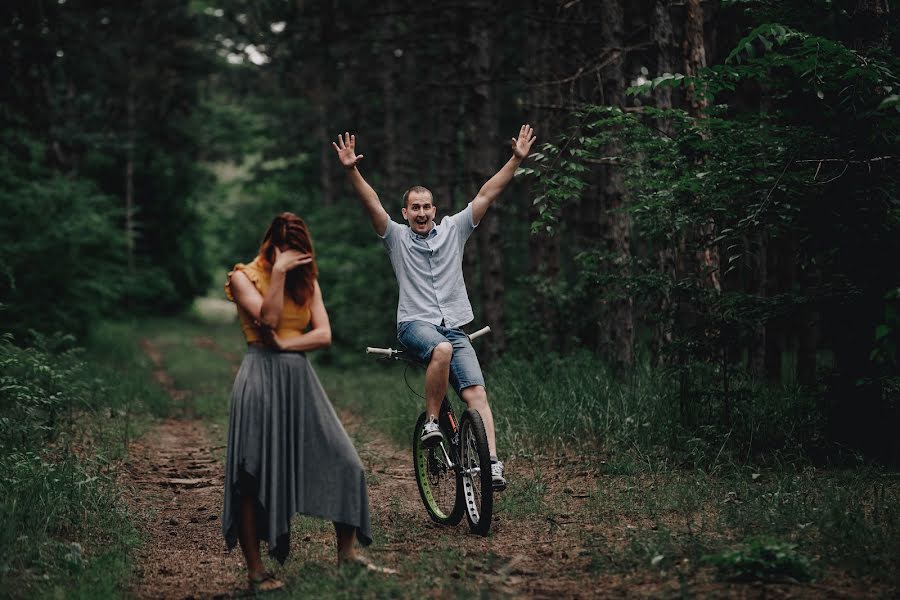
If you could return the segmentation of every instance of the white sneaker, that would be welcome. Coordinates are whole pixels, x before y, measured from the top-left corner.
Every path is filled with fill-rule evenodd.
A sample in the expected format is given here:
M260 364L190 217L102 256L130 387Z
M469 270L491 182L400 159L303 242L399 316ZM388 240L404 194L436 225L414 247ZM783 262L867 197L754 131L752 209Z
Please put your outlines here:
M427 420L423 426L422 433L420 437L420 441L423 446L427 448L432 448L437 446L440 442L442 438L442 433L436 420Z
M507 487L507 483L504 477L504 466L502 462L498 460L491 463L492 487L494 491L502 491Z

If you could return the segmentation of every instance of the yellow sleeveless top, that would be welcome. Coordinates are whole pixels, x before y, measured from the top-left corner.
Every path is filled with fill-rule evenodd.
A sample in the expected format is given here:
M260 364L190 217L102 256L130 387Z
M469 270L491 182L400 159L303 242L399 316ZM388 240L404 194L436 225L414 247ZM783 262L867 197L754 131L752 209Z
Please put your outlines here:
M295 303L289 294L284 294L283 308L279 324L276 333L282 337L293 337L304 331L309 324L311 317L311 312L308 303L302 306ZM228 279L225 284L225 292L228 300L235 302L230 286L230 279L234 271L242 271L264 297L268 289L272 269L263 261L262 257L258 256L249 264L238 263L228 275ZM264 341L259 328L254 322L253 316L237 304L238 314L242 330L248 343L260 342Z

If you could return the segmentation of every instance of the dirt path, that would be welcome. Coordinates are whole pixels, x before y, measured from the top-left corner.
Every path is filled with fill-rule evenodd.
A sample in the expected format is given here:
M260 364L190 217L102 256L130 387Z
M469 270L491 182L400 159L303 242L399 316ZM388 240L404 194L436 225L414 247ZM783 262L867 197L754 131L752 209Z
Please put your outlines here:
M625 502L637 484L652 490L652 483L600 476L596 468L596 457L552 456L507 457L507 473L514 500L495 513L489 538L469 534L465 520L457 527L440 527L429 520L421 504L413 476L409 448L396 445L358 415L345 410L339 414L366 467L375 543L367 552L376 562L398 569L398 587L385 587L388 596L409 597L412 592L401 582L430 581L434 586L428 597L455 597L472 593L493 598L676 598L687 592L700 597L783 598L852 597L860 595L859 583L847 578L832 578L828 585L736 584L713 580L708 569L698 569L686 560L671 566L668 575L631 566L603 570L604 561L613 563L616 550L632 542L635 530L656 528L653 523L616 519L619 503ZM215 446L201 422L187 417L167 419L132 444L124 483L130 490L130 508L144 516L146 541L138 557L131 594L135 598L215 598L242 595L246 592L242 557L238 550L226 554L220 531L223 473L220 448ZM323 577L323 586L341 584L334 568L334 535L329 524L310 519L293 530L290 562L281 570L290 591L297 592L315 576ZM141 345L156 367L154 376L176 401L185 401L183 415L190 415L190 390L177 390L158 347L146 339ZM241 357L221 350L211 338L197 337L192 343L235 365ZM601 486L609 502L602 505L590 496Z
M411 576L409 558L423 553L423 538L450 538L443 541L470 564L468 575L495 597L560 598L591 598L630 595L634 588L607 577L602 590L587 585L585 574L590 572L590 559L577 542L591 525L573 517L586 495L576 492L594 485L587 472L579 472L577 465L545 465L544 477L571 491L548 519L536 522L495 515L490 538L469 534L465 520L455 528L442 527L430 522L422 506L413 476L409 448L400 448L351 412L341 411L340 416L367 469L372 520L381 531L379 542L367 553L380 563L400 569L403 576ZM147 515L147 540L140 555L132 592L136 598L214 598L243 593L243 562L239 552L225 553L220 531L223 467L201 422L188 419L167 419L132 445L127 484L134 490L130 506ZM291 548L295 559L319 560L329 555L334 535L327 529L297 534ZM143 340L142 348L155 364L154 377L176 401L188 399L191 391L178 389L164 367L164 356L150 340ZM212 338L196 337L193 345L216 353L234 365L240 358L218 348ZM533 459L521 462L513 458L506 463L511 480L534 469ZM657 588L644 594L656 595L661 591ZM571 474L561 481L560 472Z
M131 492L128 498L130 508L145 517L144 531L146 539L138 556L131 596L142 599L159 598L213 598L230 596L243 585L243 563L239 552L226 553L220 530L224 468L216 456L220 449L213 446L202 424L195 420L168 418L131 445L124 484ZM189 391L176 389L171 378L164 370L162 355L152 342L145 340L140 344L155 365L154 377L175 400L187 398Z

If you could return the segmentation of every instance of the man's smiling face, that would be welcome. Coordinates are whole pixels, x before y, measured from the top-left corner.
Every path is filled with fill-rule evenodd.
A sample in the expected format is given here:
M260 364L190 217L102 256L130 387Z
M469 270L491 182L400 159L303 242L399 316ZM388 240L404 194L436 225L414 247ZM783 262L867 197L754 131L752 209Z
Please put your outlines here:
M408 222L410 227L414 233L424 236L431 231L436 211L431 194L427 192L414 191L409 193L407 198L406 205L402 210L403 216Z

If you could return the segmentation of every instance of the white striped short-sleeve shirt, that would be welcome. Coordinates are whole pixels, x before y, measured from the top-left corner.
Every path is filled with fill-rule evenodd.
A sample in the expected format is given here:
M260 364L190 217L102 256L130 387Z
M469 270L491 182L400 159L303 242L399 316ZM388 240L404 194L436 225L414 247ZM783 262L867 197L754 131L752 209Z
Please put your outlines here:
M392 265L399 287L399 299L397 313L397 322L420 320L453 328L462 326L472 321L474 316L465 285L462 268L463 250L467 240L476 227L472 217L472 203L456 214L444 217L439 224L435 224L427 235L421 236L413 232L408 225L401 225L390 219L382 239Z

